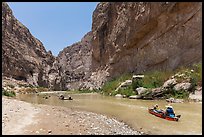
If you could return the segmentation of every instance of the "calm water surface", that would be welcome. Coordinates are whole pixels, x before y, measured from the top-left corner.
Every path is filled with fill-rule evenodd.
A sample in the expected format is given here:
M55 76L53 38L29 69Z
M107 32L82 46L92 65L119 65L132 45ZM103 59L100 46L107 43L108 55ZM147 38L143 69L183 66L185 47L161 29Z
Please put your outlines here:
M62 106L75 109L89 111L101 114L104 114L108 116L116 118L119 120L124 122L129 125L133 128L139 131L142 131L149 134L182 134L180 135L187 134L202 134L202 103L178 103L172 104L177 115L179 114L182 116L178 122L165 120L154 116L148 113L148 108L152 107L156 102L161 108L165 108L166 103L165 101L147 100L139 100L123 98L117 98L108 96L104 96L96 93L69 94L68 93L64 94L70 95L74 100L59 100L56 93L49 93L50 97L48 99L44 99L45 94L41 94L37 96L37 94L22 94L17 96L18 99L21 100L32 103L53 105L56 106Z

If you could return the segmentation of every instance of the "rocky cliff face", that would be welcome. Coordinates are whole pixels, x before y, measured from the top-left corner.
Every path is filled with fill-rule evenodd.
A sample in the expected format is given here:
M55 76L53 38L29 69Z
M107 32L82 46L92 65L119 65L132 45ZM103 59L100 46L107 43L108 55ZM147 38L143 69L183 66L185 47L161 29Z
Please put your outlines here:
M91 72L91 54L92 56L91 47L91 40L92 36L91 32L89 32L83 37L81 41L63 49L59 54L56 59L55 64L49 73L50 79L58 77L58 81L50 85L54 85L54 89L70 90L75 89L81 89L86 87L85 83L90 76Z
M138 73L142 73L149 70L172 70L183 65L187 66L202 60L202 12L202 3L190 2L162 2L158 3L150 2L103 2L98 4L93 14L92 31L86 34L82 40L70 46L65 48L59 53L58 57L53 57L51 52L47 52L41 42L31 35L28 29L17 20L13 15L11 10L6 3L2 3L2 69L2 74L4 76L26 81L31 84L41 86L48 87L55 90L82 89L90 89L99 88L108 80L127 72Z
M46 73L44 69L50 66L52 66L54 60L55 60L51 52L46 52L46 51L43 45L39 40L32 36L32 35L27 28L16 19L13 15L11 10L7 4L3 2L2 5L2 75L4 76L13 78L18 80L22 80L27 82L33 85L40 86L48 86L48 81L46 77Z
M91 71L91 59L92 55L91 48L91 43L92 36L91 32L87 33L81 41L74 44L66 48L59 53L58 57L54 57L50 51L48 53L45 49L42 43L32 35L26 27L22 24L14 17L10 8L6 3L2 3L2 58L3 59L2 64L2 74L3 76L27 82L32 85L39 86L47 87L54 90L61 90L76 89L85 88L87 84L85 84L86 80L90 77Z
M93 14L93 19L92 30L93 36L92 43L93 47L92 64L93 71L104 70L112 77L111 78L127 72L140 73L150 70L171 70L183 65L189 65L201 61L202 57L202 16L202 3L190 2L162 2L158 3L150 2L103 2L98 4Z

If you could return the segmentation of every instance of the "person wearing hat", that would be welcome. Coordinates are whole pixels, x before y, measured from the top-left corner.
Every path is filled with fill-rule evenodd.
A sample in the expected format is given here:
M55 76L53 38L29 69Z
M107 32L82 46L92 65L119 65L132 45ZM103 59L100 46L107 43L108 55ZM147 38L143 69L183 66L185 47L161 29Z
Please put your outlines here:
M166 115L171 117L175 117L175 114L172 106L170 104L164 107L166 107Z
M154 110L160 113L163 112L161 111L163 110L159 109L158 104L155 104L153 108Z

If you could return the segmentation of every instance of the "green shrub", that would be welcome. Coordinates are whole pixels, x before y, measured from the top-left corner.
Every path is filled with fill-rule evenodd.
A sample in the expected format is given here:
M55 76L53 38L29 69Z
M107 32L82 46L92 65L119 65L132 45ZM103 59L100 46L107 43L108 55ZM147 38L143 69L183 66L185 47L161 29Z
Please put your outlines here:
M196 91L195 90L198 82L196 78L192 77L190 79L191 86L190 91L192 92Z
M113 92L117 87L118 85L119 87L119 83L117 81L114 80L106 82L104 86L103 85L102 90L105 95L109 95L109 93Z
M122 88L117 91L114 90L111 95L114 96L117 94L126 95L128 97L132 95L135 95L136 94L135 91L132 90L132 86L128 86L127 88Z
M103 89L101 89L103 94L108 95L111 93L113 96L115 93L115 91L117 87L122 83L120 82L124 82L124 81L132 78L132 75L130 74L125 74L121 75L120 77L118 77L106 82L102 88Z
M178 91L172 88L169 88L165 93L165 97L168 98L172 97L175 98L180 98L187 99L189 96L189 92L184 90L178 90Z
M142 86L146 88L156 88L162 86L165 81L169 79L169 77L174 73L171 71L149 71L151 72L146 72L144 75L143 81L143 85Z
M188 98L189 96L189 92L184 90L178 90L180 91L172 90L173 91L171 95L172 97L177 98Z
M186 76L184 77L177 78L177 81L180 82L181 82L188 78L194 81L189 81L192 82L196 85L202 86L202 63L198 63L193 65L192 66L187 68L188 67L183 67L183 66L178 68L176 71L176 73L180 74L184 74ZM192 70L194 71L191 71Z
M120 89L119 91L115 91L115 89L119 86L121 82L123 82L128 79L132 79L132 74L127 74L123 75L105 83L105 84L102 88L102 93L106 95L112 95L121 94L129 96L130 95L135 94L134 91L136 88L140 87L149 88L149 89L153 88L157 88L162 86L166 80L167 80L172 76L176 74L184 74L184 76L178 77L176 77L178 83L181 82L183 82L190 79L191 84L192 82L192 87L190 90L193 92L195 89L197 85L203 86L202 85L202 63L197 63L199 64L192 65L192 67L180 67L177 69L173 71L151 71L144 73L144 78L140 80L135 80L133 81L131 86L125 89ZM189 92L179 91L174 91L173 87L171 87L165 91L164 96L168 97L183 98L187 97L189 94ZM150 91L146 93L149 95L151 95ZM191 71L192 68L195 71Z
M134 90L139 87L142 87L143 85L143 79L136 79L138 80L133 80L132 83L132 90Z
M195 83L196 81L197 85L202 86L202 63L197 63L199 64L194 64L193 67L194 73L191 74L191 77L195 79Z
M3 88L2 95L12 97L16 96L16 93L14 91L4 90Z
M180 90L176 92L174 96L176 98L182 98L187 99L189 96L189 92L182 90Z

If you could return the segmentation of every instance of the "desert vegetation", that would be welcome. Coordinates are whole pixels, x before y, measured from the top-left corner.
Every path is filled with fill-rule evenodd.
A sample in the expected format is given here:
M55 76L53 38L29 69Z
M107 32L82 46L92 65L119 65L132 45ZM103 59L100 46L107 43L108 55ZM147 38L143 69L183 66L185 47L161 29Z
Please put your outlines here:
M126 88L122 88L118 90L116 90L119 85L126 80L131 80L133 75L132 73L121 75L121 76L111 80L111 81L106 82L104 86L102 87L101 91L104 95L108 95L115 96L116 94L120 94L124 95L128 97L132 95L137 95L136 88L143 87L147 89L148 90L142 94L147 94L145 95L151 94L151 89L157 88L161 87L164 83L166 81L171 78L175 78L178 83L185 82L189 82L191 83L191 87L189 90L190 92L186 92L186 91L182 89L180 90L175 90L172 85L166 89L164 93L164 97L167 98L171 97L178 98L186 98L190 95L188 94L195 91L196 86L202 86L202 63L198 63L188 67L181 67L175 70L171 71L150 71L143 74L144 78L140 80L134 81L133 80L131 85L126 86Z

